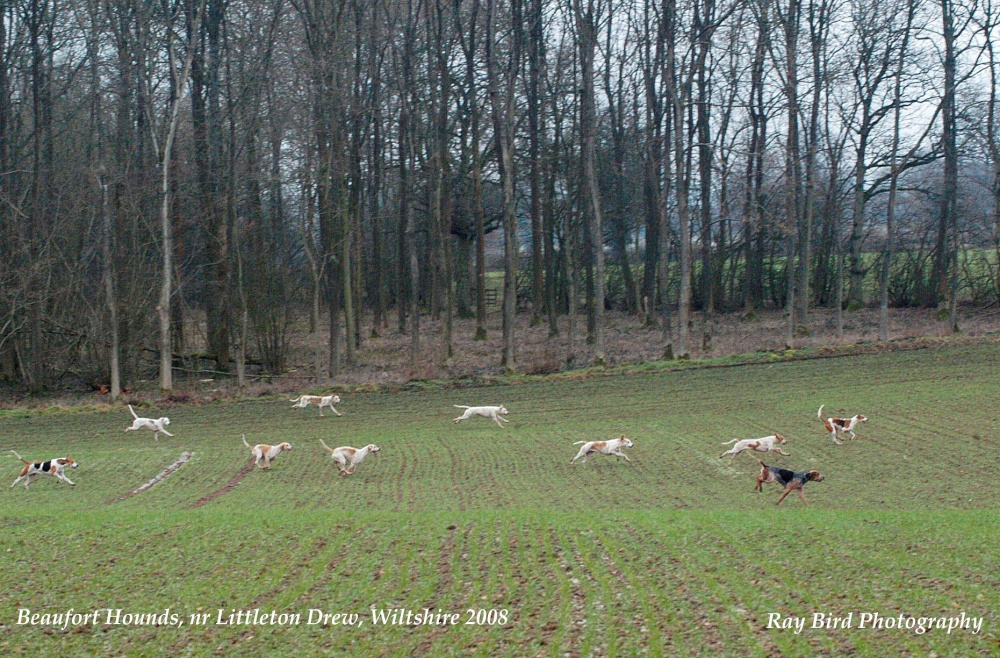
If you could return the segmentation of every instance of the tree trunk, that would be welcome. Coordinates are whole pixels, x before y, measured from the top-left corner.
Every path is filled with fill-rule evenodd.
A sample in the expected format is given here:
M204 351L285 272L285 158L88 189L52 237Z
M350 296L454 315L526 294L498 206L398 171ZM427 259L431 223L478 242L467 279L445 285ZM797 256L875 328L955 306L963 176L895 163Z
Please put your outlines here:
M104 281L105 297L108 313L108 327L110 346L110 393L112 401L117 401L121 393L120 362L120 338L117 307L117 299L115 291L115 261L112 256L113 250L114 231L107 183L102 175L99 180L102 202L101 208L102 216L102 252L104 260Z
M539 87L541 83L541 67L544 59L543 16L542 0L529 0L528 33L528 86L527 91L529 180L530 196L529 212L531 224L532 254L532 308L531 327L541 323L543 310L546 306L545 269L543 246L543 239L541 167L541 145L542 135L540 123L540 116L544 107Z
M604 340L604 320L605 290L604 273L605 261L603 243L604 216L598 183L596 157L597 130L595 104L594 59L596 47L596 24L600 19L594 0L587 0L587 6L583 7L582 0L575 0L574 3L581 73L580 119L581 153L584 178L584 195L594 269L593 306L593 339L594 365L602 366L606 364Z
M955 18L952 0L941 0L942 24L944 90L941 103L942 128L941 139L944 160L940 204L940 214L932 273L931 291L933 305L940 305L943 300L949 300L949 322L952 330L957 332L957 284L957 203L958 169L956 82L957 63Z
M499 64L496 60L494 45L496 31L495 0L488 0L486 16L486 60L487 74L501 182L503 193L504 259L503 335L501 364L506 372L514 372L516 357L516 282L519 254L517 231L517 213L515 191L514 151L515 107L514 102L523 41L523 25L522 6L519 0L514 1L511 20L513 27L510 39L510 53L503 80L505 88L501 97Z
M167 132L160 158L160 165L162 173L160 191L161 198L160 213L160 224L162 259L161 285L157 311L159 320L160 388L163 393L173 389L171 335L171 307L173 264L173 244L171 220L171 174L172 154L179 118L180 103L189 77L195 49L194 43L188 44L183 65L180 71L176 71L173 53L172 26L168 24L172 17L167 16L167 47L170 55L168 64L172 82L167 115ZM198 34L206 0L201 0L197 9L191 34Z
M787 238L786 259L786 296L787 328L785 340L787 349L793 347L796 328L796 312L795 298L796 271L795 262L798 232L800 231L800 171L799 166L800 154L798 80L798 44L801 7L798 0L789 0L786 13L783 17L786 53L785 93L788 128L786 138L785 161L785 229Z
M678 69L676 40L676 0L666 0L673 18L668 28L666 62L668 97L672 105L673 128L672 133L677 185L676 202L679 231L680 275L678 298L678 314L677 357L689 357L688 339L691 303L691 286L692 266L690 213L688 196L690 179L687 170L685 117L687 113L687 85L682 83L681 76L682 72Z
M751 68L750 104L749 113L751 128L750 140L747 157L744 211L744 226L747 270L744 287L744 307L747 312L752 312L762 307L764 300L764 246L765 226L764 157L767 141L767 117L764 67L766 55L770 48L770 6L768 0L764 0L761 4L757 18L758 30L754 56Z
M805 210L800 238L798 316L805 321L811 299L810 276L812 261L812 236L815 213L817 192L816 179L816 163L819 144L819 115L824 85L814 81L807 134L807 147L804 196ZM825 0L820 0L818 8L815 0L811 0L809 6L809 23L813 81L824 80L824 63L825 43L828 37L829 27L829 6Z

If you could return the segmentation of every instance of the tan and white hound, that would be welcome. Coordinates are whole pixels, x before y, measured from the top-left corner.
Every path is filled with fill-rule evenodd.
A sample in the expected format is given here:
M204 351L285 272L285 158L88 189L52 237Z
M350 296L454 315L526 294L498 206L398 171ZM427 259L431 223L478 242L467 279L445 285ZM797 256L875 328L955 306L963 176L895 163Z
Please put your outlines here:
M330 452L332 458L336 464L342 476L351 475L353 474L358 464L362 462L369 453L373 454L377 457L380 447L374 444L369 444L360 449L348 446L342 446L334 449L328 446L320 438L320 442L326 450Z
M247 442L244 434L241 438L246 446L250 448L255 459L255 465L263 469L269 469L273 460L282 452L287 450L291 450L292 446L288 442L283 442L277 445L261 444L250 446ZM263 459L264 465L259 465Z

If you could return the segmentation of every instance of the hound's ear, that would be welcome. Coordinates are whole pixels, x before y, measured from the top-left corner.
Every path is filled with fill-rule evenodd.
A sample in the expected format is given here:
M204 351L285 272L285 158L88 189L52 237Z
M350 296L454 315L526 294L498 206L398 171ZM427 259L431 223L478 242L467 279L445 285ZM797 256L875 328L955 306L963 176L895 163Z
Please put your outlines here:
M626 439L626 435L624 434L623 433L620 437L620 439Z

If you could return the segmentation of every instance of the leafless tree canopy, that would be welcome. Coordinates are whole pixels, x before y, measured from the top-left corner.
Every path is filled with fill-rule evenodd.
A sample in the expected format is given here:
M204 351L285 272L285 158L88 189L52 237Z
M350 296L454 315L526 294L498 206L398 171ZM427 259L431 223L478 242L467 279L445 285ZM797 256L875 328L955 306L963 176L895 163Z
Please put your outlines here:
M595 361L605 362L605 311L624 311L658 328L667 355L691 352L690 315L785 308L789 345L809 323L810 308L879 306L884 341L889 307L934 307L957 328L956 305L1000 303L1000 128L998 122L1000 7L996 0L451 0L1 0L0 30L0 379L34 391L70 384L109 384L115 395L132 381L154 377L169 391L172 370L192 366L243 379L248 366L273 374L286 369L293 336L311 346L308 367L317 378L351 369L365 341L388 332L408 333L412 364L428 355L446 365L453 355L453 318L476 317L476 338L486 338L486 314L502 313L503 343L495 364L518 370L517 313L560 333L560 318L583 311ZM444 330L422 336L421 315Z

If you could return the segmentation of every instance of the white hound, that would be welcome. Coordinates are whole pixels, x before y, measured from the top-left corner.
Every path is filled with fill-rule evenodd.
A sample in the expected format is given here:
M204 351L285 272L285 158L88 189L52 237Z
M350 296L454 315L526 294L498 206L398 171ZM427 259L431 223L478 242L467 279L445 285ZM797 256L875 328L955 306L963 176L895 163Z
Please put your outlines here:
M289 401L295 403L292 408L305 408L312 404L317 404L319 411L319 416L323 416L322 408L325 406L330 408L333 413L338 416L343 416L334 407L333 405L341 402L340 396L334 394L326 396L306 395L301 395L299 398Z
M720 460L730 454L730 465L737 454L749 449L761 452L767 452L772 451L785 456L791 456L778 447L778 444L786 444L786 439L781 435L776 433L773 435L756 439L735 439L723 443L724 446L735 442L734 447L719 455Z
M480 406L472 407L461 405L454 405L456 408L465 409L464 414L452 420L454 424L477 415L492 419L501 428L505 427L500 421L508 422L507 416L508 411L503 405L493 406Z
M164 428L171 423L168 417L163 417L156 419L138 417L131 405L127 405L134 419L132 425L124 430L125 432L143 429L149 429L154 431L154 439L158 441L158 436L161 432L170 437L175 436Z
M255 460L255 465L263 469L269 469L273 460L283 451L292 449L291 445L287 442L283 442L277 445L259 444L252 446L248 444L245 438L245 433L241 437L245 445L250 448ZM259 465L262 459L264 462L264 466Z
M848 419L833 417L824 419L822 415L822 410L825 405L821 405L817 414L820 421L823 422L825 428L830 434L835 443L842 444L842 442L837 438L845 432L849 433L852 439L857 438L854 431L859 425L867 422L867 418L863 414L858 414Z
M622 449L627 447L629 448L633 447L633 442L624 435L619 438L603 441L591 441L589 442L581 441L576 442L572 445L582 445L576 456L571 460L571 464L582 458L581 463L585 463L591 453L598 453L606 455L611 455L624 458L627 462L631 461Z
M50 476L74 486L76 485L65 476L64 471L66 467L77 468L78 463L69 456L42 462L30 462L26 460L13 450L9 450L25 465L19 475L12 484L12 488L22 480L25 480L24 486L26 490L38 475Z
M330 452L332 458L335 462L342 476L353 474L358 464L360 464L369 453L373 454L377 457L380 447L374 444L370 444L360 449L348 446L344 446L332 449L328 446L320 438L320 442L326 450Z

